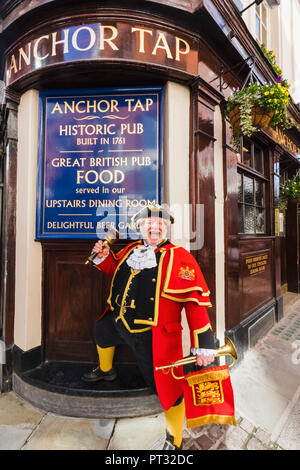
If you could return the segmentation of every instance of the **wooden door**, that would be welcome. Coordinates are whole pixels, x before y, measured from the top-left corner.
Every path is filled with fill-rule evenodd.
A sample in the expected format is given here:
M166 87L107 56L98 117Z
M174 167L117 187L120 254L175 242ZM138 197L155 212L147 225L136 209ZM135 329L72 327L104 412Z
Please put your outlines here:
M91 362L97 362L97 354L93 336L94 324L106 307L106 300L108 295L110 280L96 268L84 264L95 241L43 241L43 250L43 346L44 360ZM117 347L115 358L117 362L136 363L135 357L127 345ZM114 248L117 252L122 246L115 246Z
M66 360L93 361L97 358L93 337L93 327L96 320L105 307L105 301L108 288L108 282L103 274L96 269L84 264L93 242L43 242L43 258L44 266L43 293L44 329L43 333L45 360Z

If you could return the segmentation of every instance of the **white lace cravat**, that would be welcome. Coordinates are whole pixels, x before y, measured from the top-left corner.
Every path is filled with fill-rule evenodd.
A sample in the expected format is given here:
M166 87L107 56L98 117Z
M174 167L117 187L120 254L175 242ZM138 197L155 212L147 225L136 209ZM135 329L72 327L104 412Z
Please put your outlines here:
M144 245L136 247L126 261L128 266L136 270L141 270L147 268L151 268L157 266L157 263L155 253L156 246Z

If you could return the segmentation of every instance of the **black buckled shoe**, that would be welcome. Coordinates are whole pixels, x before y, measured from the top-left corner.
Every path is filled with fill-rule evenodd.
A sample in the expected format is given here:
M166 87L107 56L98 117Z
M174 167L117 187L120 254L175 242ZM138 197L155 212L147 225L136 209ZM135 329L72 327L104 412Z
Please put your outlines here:
M112 381L116 379L117 375L116 371L113 367L110 371L106 372L103 372L100 368L99 366L98 366L90 372L84 373L82 377L82 380L86 382L96 382L101 380L108 381Z
M181 450L182 448L182 442L180 446L181 447L176 446L174 443L174 436L173 436L167 432L166 433L166 439L162 450L174 450L172 451Z

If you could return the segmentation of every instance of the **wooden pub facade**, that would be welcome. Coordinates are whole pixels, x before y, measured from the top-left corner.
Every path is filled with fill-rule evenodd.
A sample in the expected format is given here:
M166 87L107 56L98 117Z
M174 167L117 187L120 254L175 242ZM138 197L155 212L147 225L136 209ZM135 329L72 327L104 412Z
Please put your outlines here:
M276 80L273 70L247 29L236 6L229 0L162 0L129 1L106 0L94 2L42 0L34 2L3 1L0 10L2 25L0 39L3 94L0 131L1 157L1 310L0 315L2 359L0 378L2 391L13 389L30 402L48 410L75 416L105 417L147 414L159 409L158 402L141 381L131 352L124 347L118 349L116 358L122 373L120 381L111 388L85 387L79 377L97 358L93 338L93 325L106 303L108 284L102 275L84 264L96 237L89 235L88 222L65 222L66 233L59 232L59 210L55 221L48 216L48 201L58 201L61 212L68 207L63 191L75 174L77 195L82 179L91 187L99 177L104 184L120 177L130 179L129 173L121 174L116 152L106 168L98 155L100 168L86 170L82 162L96 150L101 153L100 139L104 128L111 134L106 153L111 156L116 118L109 115L118 114L121 101L127 101L127 112L139 112L137 120L122 124L127 134L139 132L138 121L154 102L154 95L161 99L155 113L140 124L150 134L154 132L160 157L152 161L156 176L154 193L144 185L138 195L127 194L133 211L139 209L149 198L173 207L192 207L187 216L188 234L171 234L171 240L177 243L179 239L191 250L201 267L211 291L212 307L209 312L217 343L223 344L225 335L232 338L240 355L255 344L283 315L282 291L286 288L299 293L299 205L291 203L285 213L280 213L277 206L280 185L284 178L292 177L299 168L299 109L292 101L288 110L294 126L289 130L265 129L244 140L238 155L231 146L231 128L224 114L224 100L233 90L243 85L255 56L254 73L262 82ZM86 146L77 159L70 152L69 143L81 124L87 102L90 114L95 110L101 113L101 125L90 116L86 130ZM83 204L81 195L70 196L78 211ZM146 128L148 119L159 119L159 128ZM74 121L58 121L64 117L63 102ZM124 162L132 149L121 147ZM62 181L57 194L53 187L59 177ZM94 192L89 200L90 207L99 196ZM143 167L134 177L144 179ZM124 183L123 196L132 189ZM199 206L202 214L200 227L197 216ZM143 156L145 165L153 152ZM75 235L68 227L79 229Z

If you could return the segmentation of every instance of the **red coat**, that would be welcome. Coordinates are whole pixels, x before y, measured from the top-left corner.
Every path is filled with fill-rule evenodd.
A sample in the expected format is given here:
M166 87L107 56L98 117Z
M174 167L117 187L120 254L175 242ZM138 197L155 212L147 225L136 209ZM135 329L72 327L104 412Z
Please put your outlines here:
M154 375L159 398L164 409L170 408L182 393L182 381L174 379L170 372L160 370L156 372L155 367L170 364L182 358L182 338L181 311L184 306L190 330L191 347L202 347L198 342L199 334L211 328L206 306L211 306L208 289L199 266L193 256L183 248L170 243L158 249L162 252L158 267L154 317L151 321L147 320L140 320L139 323L148 326L152 326L153 357ZM117 254L110 252L109 256L97 267L108 275L112 277L112 284L114 279L114 274L118 265L124 262L136 246L143 242L137 241L129 244ZM182 368L178 366L175 370L176 375L182 375ZM107 308L101 317L109 310L110 296Z

